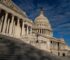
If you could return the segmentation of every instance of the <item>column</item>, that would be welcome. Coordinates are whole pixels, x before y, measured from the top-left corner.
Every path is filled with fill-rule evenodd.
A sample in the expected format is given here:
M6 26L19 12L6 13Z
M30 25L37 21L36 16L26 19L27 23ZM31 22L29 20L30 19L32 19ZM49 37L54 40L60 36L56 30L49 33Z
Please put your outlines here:
M19 26L19 19L18 17L17 26Z
M52 50L54 50L54 41L52 41Z
M3 33L5 33L6 26L7 16L8 18L8 13L6 12L4 23L3 29Z
M6 33L8 33L9 23L10 19L8 19L6 31Z
M16 15L14 21L13 33L14 37L18 37L18 33L19 33L17 28L18 28L19 17L18 19ZM15 25L15 23L16 23L16 24Z
M15 30L16 34L15 32L16 36L16 37L20 37L20 30L21 30L19 21L20 19L18 17L17 25Z
M27 36L29 32L28 26L27 27Z
M29 25L28 30L28 34L31 34L31 27Z
M24 20L22 23L22 36L25 35L25 31L24 24Z
M0 33L1 31L1 17L0 19ZM1 14L1 8L0 10L0 16Z
M31 36L32 32L32 29L30 25L29 27L28 31L29 29L29 33Z
M14 25L13 27L14 19L14 15L12 15L12 19L10 20L12 20L10 24L10 27L9 34L12 35L14 34L12 33L13 31L12 32Z
M1 20L0 23L0 33L2 29L2 27L4 16L2 16L0 20Z
M15 34L15 21L13 20L12 32L13 37Z
M58 49L58 43L56 43L57 45L57 51Z
M30 33L31 35L32 33L32 28L31 26Z

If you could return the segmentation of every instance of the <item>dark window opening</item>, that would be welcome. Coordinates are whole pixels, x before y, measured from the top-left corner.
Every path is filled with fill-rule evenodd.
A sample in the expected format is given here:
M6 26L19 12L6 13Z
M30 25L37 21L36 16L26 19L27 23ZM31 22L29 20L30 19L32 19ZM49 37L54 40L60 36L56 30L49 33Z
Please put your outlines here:
M63 53L63 56L65 56L65 53Z
M52 44L52 41L51 42Z
M15 25L17 25L18 18L16 16L14 17Z
M58 52L60 50L60 46L58 41Z
M25 34L27 31L27 25L25 23L24 27L25 29Z

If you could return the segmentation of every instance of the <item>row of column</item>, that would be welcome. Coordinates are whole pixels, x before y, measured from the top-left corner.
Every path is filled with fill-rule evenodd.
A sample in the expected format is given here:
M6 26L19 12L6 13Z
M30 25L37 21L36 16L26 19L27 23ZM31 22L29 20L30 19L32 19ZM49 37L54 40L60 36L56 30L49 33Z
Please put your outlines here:
M7 33L14 36L14 35L18 36L23 36L25 33L25 29L26 29L27 29L26 34L31 34L32 33L32 29L31 26L29 30L28 25L26 28L24 27L25 24L22 19L22 27L20 27L21 22L20 24L19 20L20 22L20 18L17 17L17 26L15 25L15 21L14 20L15 16L13 14L11 17L11 23L9 18L8 20L8 15L9 13L5 11L5 15L1 14L0 13L0 15L4 15L0 18L1 23L0 21L0 32L4 34L6 34ZM1 13L1 9L0 12ZM9 31L10 32L8 32L8 31ZM20 34L21 32L21 35Z
M25 24L24 26L25 30L25 33L28 34L32 34L32 27Z
M37 29L37 32L43 34L47 33L46 32L46 30L44 29Z

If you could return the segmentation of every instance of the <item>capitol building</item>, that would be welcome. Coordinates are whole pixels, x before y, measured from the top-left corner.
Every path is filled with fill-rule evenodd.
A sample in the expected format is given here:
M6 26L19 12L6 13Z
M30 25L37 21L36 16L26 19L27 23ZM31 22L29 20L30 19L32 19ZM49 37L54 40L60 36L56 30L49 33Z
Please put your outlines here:
M48 19L44 14L44 12L42 9L39 14L35 19L34 21L33 21L27 17L26 12L22 10L11 0L0 0L0 35L4 35L20 39L21 40L26 43L30 44L35 47L42 50L46 51L58 56L67 56L68 50L67 52L68 47L65 42L63 38L58 38L60 39L53 37L53 31L51 27L51 25Z

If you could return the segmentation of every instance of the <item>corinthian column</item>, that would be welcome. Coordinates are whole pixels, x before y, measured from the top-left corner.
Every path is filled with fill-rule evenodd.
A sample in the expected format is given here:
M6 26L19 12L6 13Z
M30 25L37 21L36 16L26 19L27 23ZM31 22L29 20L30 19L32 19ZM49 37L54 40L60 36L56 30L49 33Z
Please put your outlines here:
M30 29L30 34L32 34L32 26Z
M14 16L12 14L11 24L10 22L10 27L9 34L12 35L14 34L12 33L14 21Z
M6 30L7 28L6 33L8 33L9 25L10 18L9 20L8 18L7 26Z
M27 36L29 32L28 26L27 27Z
M18 37L16 38L20 37L20 32L21 30L19 20L20 20L17 16L17 26L15 26L15 37Z
M6 11L5 17L3 29L3 33L5 33L6 26L6 22L8 17L8 13Z
M24 20L22 23L22 36L25 35L25 31L24 24Z
M2 16L0 20L0 33L2 29L2 27L4 16Z

